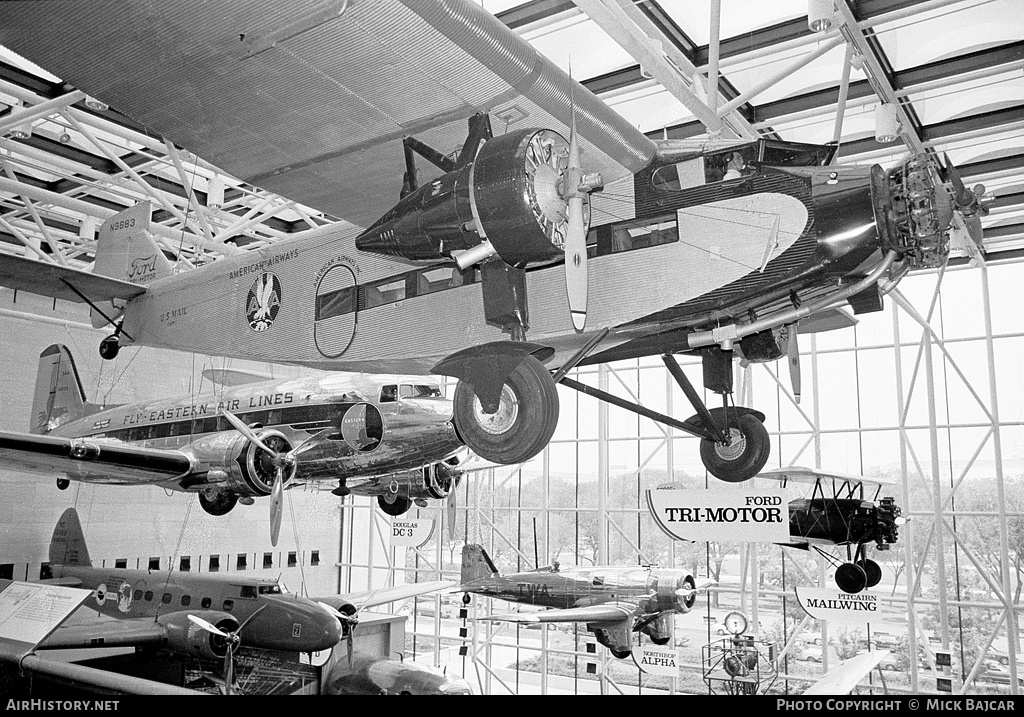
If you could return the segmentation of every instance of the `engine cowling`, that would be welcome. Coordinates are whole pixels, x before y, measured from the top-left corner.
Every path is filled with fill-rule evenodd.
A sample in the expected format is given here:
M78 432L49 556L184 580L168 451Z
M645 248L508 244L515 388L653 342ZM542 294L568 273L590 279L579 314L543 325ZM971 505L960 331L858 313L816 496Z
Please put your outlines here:
M557 132L543 129L524 129L495 137L485 142L472 162L425 185L406 197L356 240L357 249L415 260L435 261L478 246L484 239L488 240L502 260L514 266L557 260L564 255L567 207L560 184L568 159L568 141ZM589 202L584 200L584 226L589 224Z
M156 621L165 628L169 646L175 651L205 659L221 659L227 654L228 644L224 638L208 631L188 619L190 614L209 622L223 632L229 633L239 630L239 622L235 617L226 612L206 610L202 611L179 611L159 616Z
M671 611L682 614L688 613L694 607L697 598L696 583L692 575L685 571L671 570L657 570L652 572L650 588L654 593L655 605L651 612Z
M272 456L263 449L234 431L222 431L202 438L183 449L205 468L210 476L215 476L221 491L241 496L268 496L272 491L276 470ZM292 447L291 442L279 431L272 429L257 429L256 434L264 444L279 453L287 453ZM284 482L285 486L294 478L295 470L293 466L285 471Z

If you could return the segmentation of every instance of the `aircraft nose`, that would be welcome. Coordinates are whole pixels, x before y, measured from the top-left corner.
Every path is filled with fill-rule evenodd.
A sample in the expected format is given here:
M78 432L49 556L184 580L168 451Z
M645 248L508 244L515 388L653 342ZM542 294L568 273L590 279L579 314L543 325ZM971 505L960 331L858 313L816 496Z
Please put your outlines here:
M302 652L313 652L331 649L339 643L342 637L342 628L339 620L313 601L295 596L283 595L269 595L263 597L269 607L253 619L253 631L262 634L264 643L273 634L277 649L284 649Z

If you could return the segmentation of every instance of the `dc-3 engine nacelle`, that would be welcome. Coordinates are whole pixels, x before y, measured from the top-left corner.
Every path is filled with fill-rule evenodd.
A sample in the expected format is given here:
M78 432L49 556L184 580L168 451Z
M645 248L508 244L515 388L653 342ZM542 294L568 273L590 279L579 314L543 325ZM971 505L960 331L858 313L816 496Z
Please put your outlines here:
M231 431L221 431L202 438L184 449L200 464L207 467L208 482L218 484L218 490L238 496L266 496L271 494L275 477L275 468L271 455L239 433ZM256 429L256 435L268 446L281 453L287 453L292 447L291 443L281 432L271 429ZM294 467L284 477L285 486L294 476Z
M222 659L226 654L229 645L224 638L206 630L188 619L189 614L202 619L226 633L233 633L239 629L239 621L233 616L224 612L206 610L208 611L179 611L157 617L157 622L165 627L169 646L176 652L182 653L205 659Z
M477 262L494 253L509 265L517 266L555 260L564 256L565 201L563 197L562 176L568 161L568 141L557 132L541 129L524 129L496 137L485 142L472 162L421 187L406 197L356 240L357 249L415 260L436 261L470 249L482 252ZM589 221L589 204L585 202L584 218ZM479 247L485 238L491 245L485 249Z

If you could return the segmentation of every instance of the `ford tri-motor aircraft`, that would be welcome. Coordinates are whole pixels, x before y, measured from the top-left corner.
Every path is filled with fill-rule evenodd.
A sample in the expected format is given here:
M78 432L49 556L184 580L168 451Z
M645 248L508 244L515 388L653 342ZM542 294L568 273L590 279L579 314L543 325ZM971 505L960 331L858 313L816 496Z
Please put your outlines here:
M336 369L432 373L458 377L453 418L461 440L481 458L504 465L526 461L541 451L553 434L559 414L559 383L701 437L700 456L710 473L728 482L750 479L765 465L771 448L762 412L732 404L733 357L756 362L798 356L796 337L805 318L848 302L857 313L880 310L884 294L912 269L938 266L947 259L952 222L981 242L982 192L966 189L953 166L921 153L891 168L834 165L835 146L813 146L769 139L654 142L472 0L383 0L327 3L309 11L278 3L165 3L128 11L119 3L0 2L0 42L143 126L240 179L351 223L320 227L244 253L225 245L222 259L177 272L146 234L151 209L142 204L106 221L92 272L5 254L0 260L0 282L9 287L90 304L98 325L114 325L100 352L111 359L125 343ZM684 422L659 414L565 376L575 366L660 354L697 413ZM704 386L723 400L710 411L672 356L680 352L702 357Z
M104 408L87 402L71 354L65 346L53 345L41 352L29 434L0 432L0 457L6 467L57 478L57 487L67 489L71 480L118 485L154 485L176 491L197 492L202 509L213 515L226 515L237 503L252 504L254 497L271 496L271 541L276 545L281 522L283 490L305 483L330 486L336 494L377 495L382 508L393 514L414 500L443 499L455 486L454 464L465 452L451 423L451 402L441 397L437 381L428 377L334 373L245 385L206 396L189 396Z
M892 497L880 497L883 487L892 486L892 481L880 478L845 475L808 468L793 466L760 472L758 477L779 482L784 487L790 483L805 484L811 486L810 495L789 501L790 541L781 545L808 550L813 549L835 566L835 582L843 593L858 593L879 583L882 576L881 566L867 555L867 547L874 542L877 550L885 551L898 541L898 528L905 521L901 517L902 512ZM840 560L821 546L845 546L846 560ZM870 494L866 494L866 487L875 489Z
M544 623L586 623L587 630L618 659L629 657L633 646L633 632L647 634L655 645L667 645L673 638L673 615L687 613L694 607L698 592L715 583L712 579L697 580L685 570L638 566L622 566L562 569L557 564L531 571L501 575L482 546L469 543L462 550L461 584L452 590L465 593L464 600L468 602L470 593L508 601L552 608L526 613L495 614L478 617L478 620L529 624Z
M71 507L64 512L54 529L49 552L50 582L94 590L93 597L83 605L117 621L59 627L40 645L40 649L127 647L160 649L208 660L224 660L226 684L231 685L231 653L241 644L254 648L310 653L331 650L345 638L350 648L359 610L451 587L451 580L408 584L356 594L307 598L284 591L277 579L252 576L96 567L92 564L77 511Z

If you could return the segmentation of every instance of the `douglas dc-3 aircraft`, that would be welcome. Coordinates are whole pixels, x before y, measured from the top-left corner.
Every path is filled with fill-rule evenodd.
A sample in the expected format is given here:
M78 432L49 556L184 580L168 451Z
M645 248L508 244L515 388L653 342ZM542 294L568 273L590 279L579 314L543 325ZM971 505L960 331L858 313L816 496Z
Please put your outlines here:
M785 487L789 482L810 484L811 496L790 501L789 506L791 540L783 545L808 550L813 548L836 567L835 582L843 593L857 593L878 584L882 576L881 568L877 562L867 557L867 546L874 542L877 549L884 551L898 541L898 526L902 524L901 511L892 497L880 497L883 486L892 486L892 480L845 475L794 466L761 472L758 477L780 482ZM846 546L846 561L839 560L821 546ZM873 495L865 496L865 486L874 486Z
M94 647L130 647L162 649L197 658L225 660L225 683L231 684L231 654L239 643L255 648L301 652L331 651L345 637L350 645L359 610L451 587L451 580L410 584L350 595L337 595L310 599L285 592L276 579L222 574L206 574L93 567L76 509L68 508L56 524L49 551L51 582L94 590L94 596L83 605L118 621L91 625L61 626L40 645L40 649L64 649Z
M151 215L145 204L107 220L92 272L6 255L0 259L0 280L6 286L92 305L97 324L115 326L100 351L108 359L125 343L336 369L434 373L458 377L453 418L461 439L478 457L501 464L521 463L544 449L558 422L560 383L701 437L701 457L710 473L728 482L750 479L765 465L771 448L762 412L731 405L733 356L756 362L798 356L796 337L806 317L849 301L856 313L880 310L883 296L911 269L940 266L948 256L951 223L958 212L976 244L981 241L982 188L966 189L953 166L922 153L891 168L835 166L836 148L764 139L653 142L472 0L394 0L323 2L301 8L284 2L193 3L170 0L133 8L114 2L0 2L0 43L156 133L243 180L352 223L322 227L244 253L226 245L226 257L177 274L145 232ZM697 413L681 422L565 377L574 366L660 354ZM675 352L701 355L705 388L722 397L722 406L709 410L676 362Z
M501 575L481 545L465 545L462 552L461 583L453 592L465 592L464 600L468 603L469 593L520 603L543 606L552 609L526 613L496 614L478 618L487 621L512 622L529 624L556 622L586 623L587 629L619 659L629 657L633 646L633 632L643 632L657 645L669 644L673 635L673 614L686 614L693 608L698 592L714 584L713 580L697 580L685 570L635 566L578 568L563 570L557 565L526 572Z
M252 505L254 497L271 495L271 538L275 546L280 528L283 489L308 482L338 485L333 492L340 495L352 492L378 496L380 504L390 515L409 507L411 500L446 498L455 481L453 462L464 452L451 423L451 402L441 397L435 380L420 376L334 374L246 385L203 398L194 396L103 408L87 402L71 355L65 346L52 345L41 353L33 406L31 434L0 432L0 455L5 467L51 476L56 474L58 488L67 489L70 480L121 485L157 485L170 490L197 492L202 509L213 515L225 515L239 502Z

